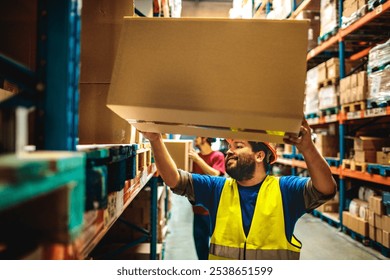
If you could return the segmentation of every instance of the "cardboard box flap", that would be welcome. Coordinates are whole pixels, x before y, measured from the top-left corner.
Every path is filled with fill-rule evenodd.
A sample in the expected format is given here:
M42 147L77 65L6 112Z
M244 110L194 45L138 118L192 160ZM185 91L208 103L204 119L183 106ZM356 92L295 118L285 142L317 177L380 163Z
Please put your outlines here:
M127 120L139 129L169 133L200 135L237 138L237 131L244 132L241 136L262 141L270 135L280 143L285 133L297 134L302 120L306 70L306 57L308 21L278 20L205 19L139 18L125 17L107 100L107 106L121 117Z

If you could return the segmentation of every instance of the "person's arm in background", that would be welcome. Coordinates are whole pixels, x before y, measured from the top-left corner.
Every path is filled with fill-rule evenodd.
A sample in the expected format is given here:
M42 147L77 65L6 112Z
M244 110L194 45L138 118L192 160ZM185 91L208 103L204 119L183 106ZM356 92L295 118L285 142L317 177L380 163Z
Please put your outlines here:
M171 188L175 188L180 179L176 164L170 155L163 141L161 134L157 133L141 132L145 138L146 138L150 141L155 161L157 169L162 178L167 185Z
M220 176L221 174L222 173L218 170L207 164L198 154L194 149L191 149L189 153L189 157L201 168L204 173L205 174L215 176Z
M301 136L297 137L293 137L285 138L284 141L287 144L295 145L298 149L303 155L308 168L313 185L317 190L323 194L327 195L334 194L336 190L337 185L333 177L329 166L325 160L316 148L311 138L311 129L305 118L303 119L301 129Z

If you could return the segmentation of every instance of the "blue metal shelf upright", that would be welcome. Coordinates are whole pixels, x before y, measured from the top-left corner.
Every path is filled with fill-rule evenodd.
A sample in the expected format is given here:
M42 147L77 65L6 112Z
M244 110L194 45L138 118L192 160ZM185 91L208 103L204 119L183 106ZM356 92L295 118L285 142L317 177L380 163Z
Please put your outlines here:
M70 1L63 0L59 1L52 1L38 0L37 5L37 17L36 65L36 69L30 69L26 66L3 54L0 54L0 77L17 85L21 92L6 102L0 103L1 108L7 107L12 108L19 106L26 107L35 107L36 113L35 127L36 133L35 146L40 150L55 150L72 151L76 150L78 134L78 99L79 67L80 61L81 1L74 0ZM15 4L7 3L8 7L15 9L21 8ZM35 5L34 2L25 5ZM4 29L10 26L3 26Z

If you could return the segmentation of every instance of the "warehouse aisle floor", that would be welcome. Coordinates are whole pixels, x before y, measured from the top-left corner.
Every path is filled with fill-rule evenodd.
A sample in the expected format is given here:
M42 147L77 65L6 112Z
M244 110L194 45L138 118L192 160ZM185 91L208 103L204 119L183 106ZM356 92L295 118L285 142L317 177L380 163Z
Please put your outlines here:
M295 235L303 244L301 255L301 259L306 260L355 260L357 259L366 260L387 259L378 251L365 246L351 238L334 227L309 214L305 214L299 221L296 226ZM172 203L171 216L168 222L168 232L165 244L164 259L169 260L197 260L192 234L193 215L191 206L186 198L175 195L172 195Z

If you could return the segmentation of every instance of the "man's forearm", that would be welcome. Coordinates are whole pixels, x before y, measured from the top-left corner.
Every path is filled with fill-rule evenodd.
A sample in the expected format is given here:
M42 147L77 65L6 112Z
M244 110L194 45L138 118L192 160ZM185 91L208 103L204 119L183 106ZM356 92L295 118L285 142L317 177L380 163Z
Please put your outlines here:
M160 138L152 141L151 142L152 149L157 169L162 178L167 185L172 188L176 187L179 180L179 176L176 165L174 161L170 155L161 137Z
M337 185L333 177L330 169L328 164L315 147L314 145L309 149L302 153L304 157L314 186L317 190L324 194L330 194L334 193Z

